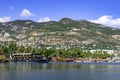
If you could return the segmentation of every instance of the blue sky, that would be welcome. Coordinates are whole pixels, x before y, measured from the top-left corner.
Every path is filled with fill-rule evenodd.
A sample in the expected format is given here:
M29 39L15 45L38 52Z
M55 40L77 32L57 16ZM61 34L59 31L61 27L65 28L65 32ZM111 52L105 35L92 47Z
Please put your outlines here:
M44 21L54 20L57 21L64 17L68 17L73 19L78 20L82 19L89 20L93 22L100 23L107 25L112 21L113 21L113 23L109 25L112 26L118 26L119 22L120 22L119 17L120 19L120 11L119 6L120 0L0 0L0 22L13 21L13 20L22 19L28 19L41 22Z

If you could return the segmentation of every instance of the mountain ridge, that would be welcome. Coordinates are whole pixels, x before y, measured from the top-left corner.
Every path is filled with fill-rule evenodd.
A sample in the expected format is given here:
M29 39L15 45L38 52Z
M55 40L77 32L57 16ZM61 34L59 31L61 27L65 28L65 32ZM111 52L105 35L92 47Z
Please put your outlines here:
M73 20L69 18L62 18L61 20L57 21L41 22L37 22L30 20L18 20L2 23L0 23L0 29L1 33L0 34L3 34L4 31L4 37L5 33L9 33L9 38L13 37L14 35L14 41L19 42L20 42L20 39L16 37L22 35L24 35L26 38L26 35L30 35L29 36L28 38L32 37L33 33L36 33L38 37L39 35L38 42L39 42L41 37L41 41L42 40L47 37L45 36L51 37L53 37L48 40L52 41L52 38L55 37L56 37L56 39L61 39L61 43L58 43L58 45L68 45L68 42L70 46L73 45L74 45L85 48L85 47L90 48L92 46L92 49L94 46L92 45L97 45L100 48L101 45L107 48L112 46L116 48L116 47L120 46L120 29L113 28L99 24L93 23L89 21L85 20ZM40 44L44 45L48 44L43 41L44 43L45 44L41 43ZM25 37L23 40L27 41L26 40ZM57 41L55 44L57 45ZM48 45L52 45L52 42L51 44ZM58 36L60 38L57 38ZM46 41L47 43L47 40Z

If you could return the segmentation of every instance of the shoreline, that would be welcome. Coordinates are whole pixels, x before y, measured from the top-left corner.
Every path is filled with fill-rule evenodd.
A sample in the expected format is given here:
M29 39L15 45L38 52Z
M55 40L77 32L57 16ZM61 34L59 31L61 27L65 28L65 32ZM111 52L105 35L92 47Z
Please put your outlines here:
M120 62L56 62L58 61L54 62L43 63L45 62L41 63L35 62L30 61L32 62L22 61L16 62L10 61L12 62L0 62L0 64L5 64L18 63L23 63L21 64L25 63L29 64L27 63L33 64L31 63L36 64L119 64L120 66Z

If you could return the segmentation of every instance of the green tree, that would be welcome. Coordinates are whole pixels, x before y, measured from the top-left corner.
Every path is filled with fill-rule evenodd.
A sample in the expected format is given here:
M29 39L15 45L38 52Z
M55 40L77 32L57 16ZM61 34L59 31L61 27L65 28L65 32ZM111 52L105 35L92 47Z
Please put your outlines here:
M19 46L17 49L18 54L19 53L21 53L25 52L25 47L23 46Z

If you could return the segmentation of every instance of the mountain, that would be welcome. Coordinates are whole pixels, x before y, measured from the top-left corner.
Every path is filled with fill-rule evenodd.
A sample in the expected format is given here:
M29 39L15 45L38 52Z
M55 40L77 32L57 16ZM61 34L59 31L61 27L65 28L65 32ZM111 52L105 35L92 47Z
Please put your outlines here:
M26 40L29 40L29 42L33 41L31 39L32 36L36 35L37 37L36 41L37 45L55 45L76 46L86 49L84 48L90 49L97 48L101 49L99 48L118 48L120 45L120 29L113 28L99 24L94 23L84 20L73 20L69 18L64 18L58 21L42 22L44 23L35 22L31 20L17 20L9 22L4 23L0 23L1 38L4 38L13 40L17 42L20 42L21 38L20 35L22 35L25 37L22 37L23 42L26 42ZM9 37L6 37L5 34L5 33L9 34Z

